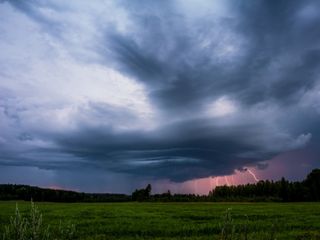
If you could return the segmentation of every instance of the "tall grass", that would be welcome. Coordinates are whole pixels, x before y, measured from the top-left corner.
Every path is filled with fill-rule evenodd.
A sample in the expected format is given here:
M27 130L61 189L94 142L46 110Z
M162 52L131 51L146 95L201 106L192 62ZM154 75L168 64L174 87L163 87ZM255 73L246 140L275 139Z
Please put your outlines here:
M216 211L206 211L212 207L220 211L225 209L230 205L177 205L131 204L76 204L63 208L59 205L56 212L50 212L57 206L49 204L41 207L50 210L44 217L32 201L28 212L20 212L17 205L13 215L5 228L0 225L0 240L62 240L91 239L175 239L193 239L240 240L274 240L279 239L320 240L319 225L318 219L320 207L314 208L318 205L306 205L299 213L300 205L292 210L293 205L283 205L275 210L277 214L271 215L265 205L259 208L255 205L250 206L239 212L240 205L233 210L228 208L220 219L216 217ZM78 227L65 221L53 223L56 218L70 219L71 215L76 222ZM311 207L315 217L308 219L304 213L311 215ZM272 209L279 205L271 204ZM13 203L7 203L2 206L8 206ZM4 220L0 211L0 220ZM297 221L302 213L301 221ZM313 226L310 221L316 222ZM50 226L45 223L50 222ZM2 215L7 216L7 213Z
M42 215L37 206L31 201L31 206L29 214L26 216L22 216L19 210L18 205L16 205L15 214L10 219L10 223L5 227L3 235L1 240L72 240L76 239L76 234L75 225L71 224L62 225L61 221L57 229L50 228L50 226L43 223Z
M228 208L225 213L223 217L223 219L220 225L221 231L219 240L252 240L276 240L276 229L275 224L272 225L268 230L268 231L248 235L248 217L246 216L247 219L244 224L238 226L238 230L234 222L231 214L232 210L231 208Z

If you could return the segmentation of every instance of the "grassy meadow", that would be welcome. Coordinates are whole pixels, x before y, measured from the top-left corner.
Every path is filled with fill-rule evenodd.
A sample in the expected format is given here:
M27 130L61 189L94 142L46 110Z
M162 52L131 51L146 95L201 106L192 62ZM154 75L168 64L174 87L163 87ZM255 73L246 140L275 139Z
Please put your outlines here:
M61 221L62 225L71 223L76 225L76 239L86 240L93 239L216 239L305 239L320 239L320 203L134 203L36 203L43 216L43 222L53 228L57 227ZM15 213L16 202L0 202L0 232L4 232L4 225L9 224L10 218ZM30 207L30 202L18 202L18 206L22 215L28 214Z

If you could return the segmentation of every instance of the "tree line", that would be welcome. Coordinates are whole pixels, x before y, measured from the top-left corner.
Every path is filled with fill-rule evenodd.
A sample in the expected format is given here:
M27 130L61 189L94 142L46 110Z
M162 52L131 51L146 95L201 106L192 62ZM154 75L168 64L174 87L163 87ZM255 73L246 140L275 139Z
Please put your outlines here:
M173 194L169 191L161 194L151 194L153 187L149 184L144 188L135 190L131 195L121 194L99 193L81 193L73 191L46 189L25 185L20 185L4 184L0 185L0 200L23 200L30 201L31 198L35 201L62 202L114 202L137 201L174 202L200 202L205 201L209 202L222 201L273 201L286 202L309 201L320 201L320 169L314 169L311 173L307 175L306 179L300 182L291 182L283 178L278 181L263 180L253 184L249 184L233 186L219 186L211 190L208 195L184 194Z
M307 175L306 179L300 182L296 181L294 182L290 182L283 178L279 181L260 181L254 184L250 184L234 186L220 186L210 191L209 196L212 200L233 201L245 200L250 201L280 201L287 202L310 201L320 201L320 169L314 169L311 173Z
M36 187L27 185L5 184L0 184L0 200L21 200L30 201L31 199L34 201L60 202L119 202L130 201L131 197L127 195L123 194L97 193L87 193L64 190L49 189Z

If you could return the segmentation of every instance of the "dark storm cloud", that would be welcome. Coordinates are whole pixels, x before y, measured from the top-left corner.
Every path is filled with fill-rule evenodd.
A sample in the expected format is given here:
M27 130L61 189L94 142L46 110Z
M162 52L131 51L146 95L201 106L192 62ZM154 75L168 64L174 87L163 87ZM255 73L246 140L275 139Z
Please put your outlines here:
M310 11L310 9L319 9L319 3L312 1L301 2L299 1L258 1L257 4L250 5L243 2L240 4L241 22L241 30L250 40L253 50L249 56L248 66L253 66L253 69L249 69L252 77L250 77L254 92L245 93L243 94L249 96L249 102L262 101L273 99L279 104L289 102L291 104L295 104L305 92L311 89L318 79L319 65L319 43L315 40L320 38L320 32L317 28L319 21L319 17L312 16L312 13L303 13L303 11ZM261 83L257 80L253 83L254 78L258 77L268 68L277 72L275 76L272 72L267 72L267 83ZM257 89L256 83L257 84L263 89ZM302 16L306 14L310 16Z
M310 102L317 104L319 97L316 93L319 86L320 69L320 18L317 13L320 8L318 1L278 1L218 1L214 4L224 5L227 10L221 16L209 11L199 17L192 15L196 13L182 10L177 1L120 1L117 7L126 13L130 28L123 30L97 19L101 38L92 44L95 53L100 57L98 62L106 66L111 66L144 86L153 109L159 113L159 125L150 129L125 129L140 121L136 114L125 108L91 100L87 100L87 108L78 108L73 120L73 126L62 132L51 131L46 125L15 134L17 150L12 150L7 143L0 144L1 155L0 164L9 165L35 166L46 169L96 168L119 173L127 173L139 176L150 176L156 179L167 178L177 181L209 176L230 174L235 169L244 169L249 165L256 165L260 168L266 167L261 161L290 150L303 147L311 140L316 139L312 143L318 147L320 135L317 124L320 106L313 106ZM67 27L40 13L39 9L44 8L59 10L58 6L37 1L6 1L17 9L46 27L49 34L58 35ZM205 112L220 99L229 99L217 108L235 108L234 112L217 117ZM3 114L8 120L21 119L22 111L8 107L8 101L4 98ZM53 145L41 147L37 145L19 149L25 142L35 142L40 140ZM14 132L12 125L4 123L7 133ZM207 1L210 10L213 2ZM310 99L304 100L309 93Z
M196 120L183 121L167 125L154 131L140 131L125 133L118 132L111 129L97 129L79 125L79 131L67 136L59 137L56 141L64 151L83 159L90 159L91 166L119 172L123 172L145 176L151 176L155 178L168 178L175 181L181 181L204 176L231 174L234 169L240 169L246 165L254 164L258 161L268 159L275 154L284 149L288 150L296 147L294 140L281 136L276 136L276 133L270 133L268 128L264 129L257 123L244 123L240 125L222 128L211 123L209 118ZM264 144L271 141L277 141L268 145L268 151ZM272 144L280 144L276 146L272 146Z
M315 16L310 18L299 16L306 7L320 9L319 3L312 1L258 1L254 3L240 1L232 7L233 15L217 19L213 16L204 16L201 20L190 23L186 20L186 16L175 14L168 14L168 9L159 10L149 6L147 14L138 2L136 7L128 7L137 28L135 34L129 35L124 35L113 33L112 38L108 37L111 51L115 54L121 69L136 77L136 79L150 86L150 95L151 99L166 110L170 109L179 110L187 108L199 107L204 101L226 94L235 96L239 100L250 105L265 101L273 100L280 104L286 103L293 104L299 100L302 94L311 89L317 81L320 63L319 46L320 31L317 27L319 23L319 17ZM226 42L225 48L231 47L239 41L245 42L230 59L219 61L219 57L215 51L219 43L227 40L223 38L231 38L230 43ZM203 41L208 41L209 45L203 48Z

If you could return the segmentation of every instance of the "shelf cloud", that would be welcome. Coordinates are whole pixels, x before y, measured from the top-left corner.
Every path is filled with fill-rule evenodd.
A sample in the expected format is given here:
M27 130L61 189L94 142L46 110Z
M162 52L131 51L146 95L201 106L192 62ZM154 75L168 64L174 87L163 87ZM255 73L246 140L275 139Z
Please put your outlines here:
M0 8L0 167L35 167L41 170L91 172L108 173L116 178L123 175L141 179L168 180L178 182L205 177L232 174L236 169L242 171L248 166L268 168L264 162L287 152L298 150L307 152L319 148L320 132L318 123L320 110L320 3L315 0L297 1L257 1L253 2L228 0L206 1L104 1L96 0L88 2L46 0L19 1L15 0L1 0ZM75 179L81 178L77 174L73 174Z

